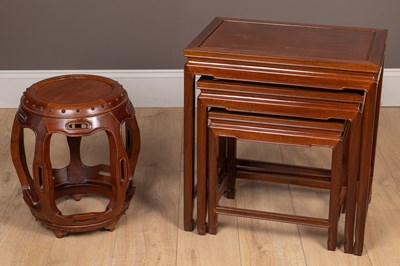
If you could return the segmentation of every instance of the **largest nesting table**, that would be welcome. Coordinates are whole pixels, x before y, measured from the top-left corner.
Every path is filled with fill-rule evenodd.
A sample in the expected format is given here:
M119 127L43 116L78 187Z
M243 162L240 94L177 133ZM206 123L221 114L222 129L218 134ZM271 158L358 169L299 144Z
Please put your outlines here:
M362 115L361 145L360 149L354 253L361 256L363 249L364 235L368 205L370 199L374 167L377 132L382 84L385 44L388 30L362 28L298 24L224 18L216 18L183 50L187 60L184 69L184 229L190 232L193 228L193 210L196 191L194 174L195 116L195 83L196 75L211 76L218 79L247 81L339 91L348 89L364 91L365 99Z

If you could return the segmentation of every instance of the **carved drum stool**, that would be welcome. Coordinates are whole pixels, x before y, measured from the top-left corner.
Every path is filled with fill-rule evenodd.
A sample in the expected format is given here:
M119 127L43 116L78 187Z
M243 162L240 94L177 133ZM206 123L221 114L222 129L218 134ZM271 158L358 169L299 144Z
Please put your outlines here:
M58 238L69 232L79 232L90 231L103 228L113 231L120 216L127 210L135 191L133 176L140 148L140 136L133 106L128 97L127 93L118 82L104 77L89 75L68 75L51 78L41 81L28 88L22 96L19 108L16 114L12 130L11 147L12 159L22 186L23 197L35 218L53 231ZM82 162L80 146L82 137L91 135L104 130L107 136L110 153L110 165L103 164L88 166ZM105 211L63 215L57 207L55 200L63 196L71 195L78 201L83 194L92 194L104 196L110 200ZM53 169L50 157L50 139L55 132L66 136L70 155L70 164L61 169ZM24 128L29 128L35 132L35 149L31 176L26 158L24 142Z

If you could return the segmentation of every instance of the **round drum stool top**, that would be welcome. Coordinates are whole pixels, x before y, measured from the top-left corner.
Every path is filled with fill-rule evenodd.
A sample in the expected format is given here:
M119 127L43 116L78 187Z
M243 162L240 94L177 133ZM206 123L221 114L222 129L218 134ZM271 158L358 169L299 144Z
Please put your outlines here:
M64 118L93 116L108 112L114 109L124 102L127 97L126 92L119 83L111 79L99 76L91 75L66 75L40 81L28 88L21 99L21 107L35 113L48 117Z

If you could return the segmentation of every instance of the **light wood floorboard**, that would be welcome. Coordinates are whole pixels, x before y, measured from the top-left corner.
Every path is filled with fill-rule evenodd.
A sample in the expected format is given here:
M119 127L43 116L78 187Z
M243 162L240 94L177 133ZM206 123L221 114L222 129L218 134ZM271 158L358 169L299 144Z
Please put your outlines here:
M400 265L400 173L400 123L400 108L381 108L380 123L378 134L378 141L372 197L369 207L367 222L367 232L365 238L365 246L366 252L369 256L373 265Z
M359 257L348 255L343 252L344 230L344 215L341 215L339 223L338 234L338 249L334 252L327 250L328 230L325 228L321 228L298 225L300 236L307 265L311 265L320 266L322 261L324 265L370 265L370 260L368 255ZM325 190L302 187L294 186L290 186L291 196L295 214L323 218L328 218L329 191ZM331 150L326 148L305 148L282 146L282 151L285 163L296 164L325 168L330 168L331 158Z
M227 264L234 266L241 265L240 250L240 244L238 240L237 219L234 217L219 216L219 221L218 234L214 235L209 234L202 236L197 234L196 227L193 232L187 232L183 230L183 218L179 219L178 243L177 258L177 265L185 266L186 265L222 265ZM180 213L179 217L183 217L183 198L181 196L180 205ZM235 206L235 200L230 200L225 202L227 206Z
M0 228L3 216L10 203L10 199L15 192L19 186L18 178L17 177L11 161L10 150L10 143L11 129L15 111L14 109L3 109L0 113L0 165L1 172L0 185Z
M339 246L335 252L326 251L327 229L225 216L219 216L219 231L217 235L198 236L196 231L190 232L183 231L182 164L182 108L137 108L137 116L141 134L141 151L135 177L137 190L126 215L122 216L114 232L102 231L80 234L70 234L58 240L52 232L36 222L23 200L19 182L11 161L9 147L10 135L15 109L0 109L0 218L0 265L220 265L224 264L233 265L400 265L400 260L400 122L400 108L383 108L381 112L372 200L369 209L366 229L364 253L361 257L343 254L343 216L340 221ZM319 216L326 217L328 193L314 189L238 180L236 200L221 199L224 205ZM280 162L330 167L330 151L326 149L307 149L283 146L267 146L239 143L239 155L254 158ZM109 152L103 136L97 134L82 141L82 155L87 163L107 162ZM78 202L68 198L58 200L57 204L63 213L83 212L89 210L101 210L107 203L106 199L99 197L85 197ZM65 153L66 143L61 136L53 136L51 158L59 168L68 163L69 155ZM28 158L33 156L33 146L27 145ZM34 140L30 135L27 142Z
M306 265L305 259L297 225L252 219L239 219L239 238L242 261L242 265ZM290 191L288 185L266 183L243 180L237 180L237 207L266 211L285 213L290 214L294 213L293 205L290 199ZM245 142L240 142L238 145L238 157L279 163L283 163L283 160L280 146L276 145Z

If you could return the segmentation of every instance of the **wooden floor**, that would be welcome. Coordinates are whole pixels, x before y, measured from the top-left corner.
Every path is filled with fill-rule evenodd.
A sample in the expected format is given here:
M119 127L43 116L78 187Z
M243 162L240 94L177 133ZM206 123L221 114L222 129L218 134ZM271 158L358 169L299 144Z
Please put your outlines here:
M334 253L326 250L327 230L323 229L273 222L220 216L219 234L202 236L183 230L182 216L182 109L160 109L151 108L136 110L142 137L142 145L138 168L135 174L137 190L127 214L120 219L116 232L98 231L90 233L69 235L58 240L51 231L42 226L33 218L23 200L18 180L11 161L9 152L10 130L15 109L0 109L0 242L0 265L194 265L367 265L400 265L400 108L383 108L381 112L373 194L367 221L364 254L360 257L343 253L343 218L340 222L339 247ZM244 181L238 183L236 200L223 200L224 204L273 211L320 216L326 216L327 193L314 189ZM240 143L240 155L255 158L260 157L273 161L329 167L329 150L296 148L283 146L268 146ZM101 133L83 140L83 156L86 164L107 160L109 151ZM104 198L86 197L79 202L68 199L57 200L57 204L63 213L84 212L88 210L101 210L108 203ZM66 143L60 135L56 135L52 141L51 161L59 168L68 163L69 157L64 154ZM26 146L28 157L32 157L33 151L31 142ZM28 142L33 140L33 134L27 131Z

